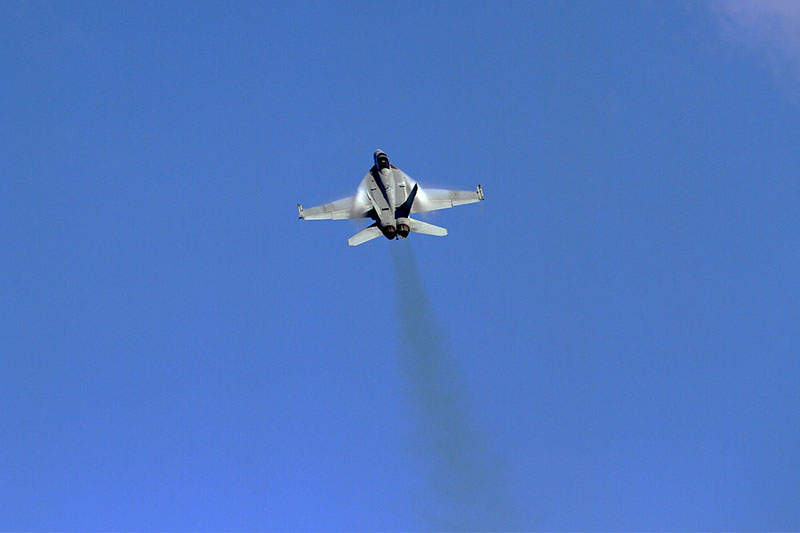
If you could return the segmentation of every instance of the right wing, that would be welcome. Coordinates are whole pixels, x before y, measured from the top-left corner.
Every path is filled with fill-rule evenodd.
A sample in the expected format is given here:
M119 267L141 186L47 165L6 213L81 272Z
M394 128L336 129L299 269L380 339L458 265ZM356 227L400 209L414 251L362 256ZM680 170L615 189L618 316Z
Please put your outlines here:
M364 218L368 216L368 210L362 201L356 195L326 204L306 209L303 208L301 204L297 204L299 218L309 220L332 219L353 219Z
M420 189L412 208L411 213L415 213L443 209L478 202L484 200L482 188L479 184L475 191L461 191L434 189Z

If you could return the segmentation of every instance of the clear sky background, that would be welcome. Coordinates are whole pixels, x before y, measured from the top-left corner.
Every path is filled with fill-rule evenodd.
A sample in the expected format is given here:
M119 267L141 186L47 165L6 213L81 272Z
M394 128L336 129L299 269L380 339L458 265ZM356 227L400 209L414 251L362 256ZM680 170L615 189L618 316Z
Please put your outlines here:
M0 10L0 530L400 530L469 528L545 530L799 530L800 519L800 7L782 2L311 3L6 2ZM379 148L424 186L485 190L485 203L429 214L426 219L451 230L445 239L415 235L403 242L374 241L353 249L345 241L366 223L297 221L296 202L311 206L352 194Z

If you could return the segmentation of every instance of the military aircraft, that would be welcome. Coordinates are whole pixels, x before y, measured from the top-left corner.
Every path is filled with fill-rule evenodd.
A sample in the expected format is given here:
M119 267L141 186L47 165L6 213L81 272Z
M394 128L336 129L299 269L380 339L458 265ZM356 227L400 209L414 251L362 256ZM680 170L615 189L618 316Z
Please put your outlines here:
M421 189L416 182L400 169L390 163L387 155L378 149L374 153L374 164L365 176L354 196L312 208L304 209L301 204L297 204L299 218L305 220L370 218L376 222L351 237L348 241L349 246L356 246L383 235L388 239L406 238L410 232L436 236L447 236L447 229L411 218L410 214L447 208L477 202L484 200L484 196L480 183L475 191L462 191Z

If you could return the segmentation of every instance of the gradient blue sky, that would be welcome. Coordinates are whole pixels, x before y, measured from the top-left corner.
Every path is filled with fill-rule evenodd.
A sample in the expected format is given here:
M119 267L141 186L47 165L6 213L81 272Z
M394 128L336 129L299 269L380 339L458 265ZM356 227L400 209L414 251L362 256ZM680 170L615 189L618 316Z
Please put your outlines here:
M491 463L518 526L528 530L800 530L800 211L800 53L797 9L776 2L322 3L9 2L0 8L0 530L411 530L442 527L447 496L431 478L437 460L402 366L391 246L414 254L435 324L458 379L463 412ZM351 194L379 147L421 184L469 189L482 182L486 203L431 214L427 220L450 229L447 239L417 236L401 243L378 240L353 249L345 241L364 224L297 221L295 203L313 205Z

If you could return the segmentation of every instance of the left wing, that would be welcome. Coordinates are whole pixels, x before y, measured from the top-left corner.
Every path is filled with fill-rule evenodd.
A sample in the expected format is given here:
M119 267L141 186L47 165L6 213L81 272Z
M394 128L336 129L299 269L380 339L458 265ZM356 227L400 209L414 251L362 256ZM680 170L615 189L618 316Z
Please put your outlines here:
M476 191L459 191L435 189L420 189L412 208L411 213L415 213L443 209L478 202L484 200L484 197L481 185L478 185Z
M354 219L367 217L368 211L357 196L351 196L326 204L306 209L303 208L301 204L297 204L299 218L309 220L332 219Z

